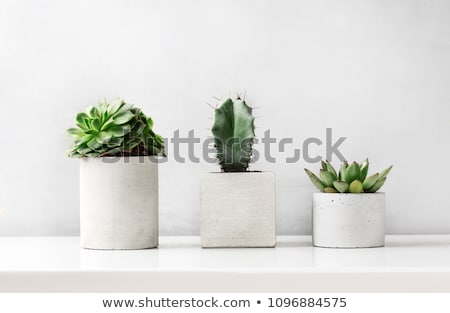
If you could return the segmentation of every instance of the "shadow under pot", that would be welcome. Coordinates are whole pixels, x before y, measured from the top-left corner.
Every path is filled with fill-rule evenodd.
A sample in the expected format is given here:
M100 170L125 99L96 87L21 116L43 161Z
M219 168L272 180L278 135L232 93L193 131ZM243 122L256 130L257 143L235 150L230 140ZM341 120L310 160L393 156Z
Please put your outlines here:
M361 248L382 247L385 243L385 193L363 193L359 194L343 193L313 193L313 245L317 247L336 248Z
M158 164L153 157L145 156L135 156L130 157L114 157L84 158L80 160L80 217L81 247L91 249L102 249L121 250L154 248L158 246Z

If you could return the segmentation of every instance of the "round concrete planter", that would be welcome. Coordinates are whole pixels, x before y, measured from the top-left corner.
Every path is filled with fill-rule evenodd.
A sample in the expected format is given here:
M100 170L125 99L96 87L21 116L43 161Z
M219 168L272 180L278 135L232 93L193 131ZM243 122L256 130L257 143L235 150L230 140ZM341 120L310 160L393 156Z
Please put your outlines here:
M158 246L158 165L155 159L148 157L106 157L104 158L86 158L80 160L80 219L81 241L82 247L90 249L137 249L154 248Z
M352 194L328 193L313 193L313 245L318 247L339 248L360 248L379 247L384 246L385 240L385 193Z

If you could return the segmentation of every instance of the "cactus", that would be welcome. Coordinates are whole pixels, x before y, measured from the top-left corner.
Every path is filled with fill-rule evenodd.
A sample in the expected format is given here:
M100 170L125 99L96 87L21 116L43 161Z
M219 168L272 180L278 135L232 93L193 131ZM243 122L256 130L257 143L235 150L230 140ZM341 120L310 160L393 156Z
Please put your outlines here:
M340 168L339 172L336 171L329 161L322 161L322 168L320 171L320 178L306 168L305 171L312 182L321 192L330 193L373 193L378 191L384 184L393 166L390 166L381 172L368 176L369 161L366 158L361 164L354 162L349 165L345 160Z
M220 106L216 108L212 130L218 160L223 172L242 172L247 171L252 154L252 147L255 135L254 132L254 118L252 114L252 108L248 106L244 100L238 97L234 99L229 98L222 102Z
M120 99L115 99L109 102L105 100L101 100L97 106L89 108L86 113L82 112L76 115L76 121L77 127L66 130L74 138L74 143L72 148L69 153L69 157L92 157L117 156L164 155L164 147L162 137L154 133L152 129L153 123L152 119L148 117L138 108L126 103Z

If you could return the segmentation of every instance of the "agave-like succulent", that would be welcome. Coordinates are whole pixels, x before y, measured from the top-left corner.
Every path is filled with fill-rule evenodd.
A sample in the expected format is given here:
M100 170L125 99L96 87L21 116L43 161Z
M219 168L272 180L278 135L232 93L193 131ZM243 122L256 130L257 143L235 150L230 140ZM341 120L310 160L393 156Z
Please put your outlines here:
M214 122L212 128L217 156L223 172L240 172L247 171L252 154L252 147L255 135L254 132L254 117L252 114L252 108L247 105L245 101L239 97L235 99L229 98L222 102L220 106L215 110Z
M164 155L164 146L162 137L154 133L152 129L153 123L152 119L144 114L140 109L135 107L131 104L126 103L121 99L115 99L111 101L103 100L99 101L98 105L89 108L86 113L82 112L76 115L76 128L71 128L66 131L75 139L73 146L69 153L69 157L92 157L115 156L132 156L155 155Z
M379 173L368 176L369 161L366 159L361 164L354 162L349 165L347 161L343 162L339 171L337 172L329 161L321 161L322 167L320 171L320 178L306 168L304 169L312 182L321 192L330 193L373 193L378 191L383 186L392 167L392 165Z

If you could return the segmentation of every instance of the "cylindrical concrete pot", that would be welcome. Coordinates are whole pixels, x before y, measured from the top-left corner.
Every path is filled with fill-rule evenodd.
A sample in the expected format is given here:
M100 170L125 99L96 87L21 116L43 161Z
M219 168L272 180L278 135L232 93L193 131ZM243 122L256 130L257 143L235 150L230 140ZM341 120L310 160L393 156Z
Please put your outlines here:
M313 193L313 245L318 247L339 248L359 248L380 247L385 245L385 193L379 193L353 194L349 193Z
M209 173L203 176L200 184L201 224L201 240L203 248L241 248L264 247L274 247L276 243L275 178L274 172L235 172L233 173Z
M153 157L141 156L139 157L120 157L86 158L80 160L80 219L81 243L82 247L92 249L137 249L154 248L158 246L158 164Z

